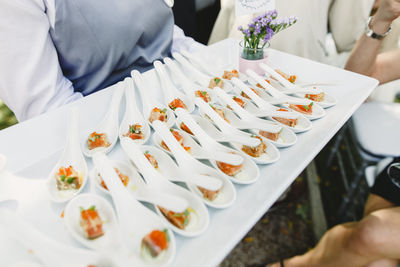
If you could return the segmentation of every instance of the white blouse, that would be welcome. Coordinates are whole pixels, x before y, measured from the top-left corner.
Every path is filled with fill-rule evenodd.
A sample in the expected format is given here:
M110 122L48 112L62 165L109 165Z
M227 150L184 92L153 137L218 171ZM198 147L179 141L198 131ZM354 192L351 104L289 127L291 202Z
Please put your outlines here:
M54 29L55 17L55 5L54 0L0 0L0 97L15 114L18 120L22 121L31 118L44 112L81 98L82 94L74 91L73 84L63 74L58 59L57 52L49 33L50 28ZM174 26L172 51L186 50L193 51L204 46L185 36L180 27Z

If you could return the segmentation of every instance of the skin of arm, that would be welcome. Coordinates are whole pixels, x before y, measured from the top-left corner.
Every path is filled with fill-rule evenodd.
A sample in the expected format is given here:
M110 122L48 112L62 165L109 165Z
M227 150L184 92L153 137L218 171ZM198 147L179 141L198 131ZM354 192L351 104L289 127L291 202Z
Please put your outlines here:
M356 44L346 64L345 69L369 76L378 79L382 84L400 78L400 49L380 54L378 53L383 40L373 39L363 34ZM379 7L369 26L375 32L379 34L384 34L389 28L393 20L397 18L400 14L400 0L381 0Z

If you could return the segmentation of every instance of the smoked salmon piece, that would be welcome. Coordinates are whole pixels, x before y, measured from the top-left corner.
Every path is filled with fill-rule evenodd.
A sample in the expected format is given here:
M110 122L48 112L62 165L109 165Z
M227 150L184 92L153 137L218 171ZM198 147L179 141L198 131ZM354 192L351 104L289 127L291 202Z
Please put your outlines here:
M152 110L150 115L149 118L150 123L151 123L156 120L159 120L163 122L167 121L167 113L166 115L167 110L165 109L162 110L156 107Z
M102 221L95 207L96 206L91 206L90 208L85 210L86 209L81 208L81 218L80 225L83 231L86 238L90 239L94 239L99 237L103 235L104 233L102 227Z
M257 136L253 136L251 137L256 138L260 140L260 144L258 146L254 147L247 146L243 145L242 150L243 151L247 154L253 157L258 157L265 153L266 145L262 140L261 137Z
M168 233L166 229L162 231L159 230L155 230L143 237L142 241L142 245L143 245L149 250L152 257L157 257L160 253L168 248L169 242Z

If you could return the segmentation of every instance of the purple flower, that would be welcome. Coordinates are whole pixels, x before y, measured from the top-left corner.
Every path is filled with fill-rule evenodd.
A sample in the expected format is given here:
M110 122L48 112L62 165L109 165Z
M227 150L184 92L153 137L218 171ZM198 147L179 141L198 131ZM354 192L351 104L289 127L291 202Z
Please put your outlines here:
M242 25L241 27L240 25L238 28L239 31L242 31L243 29Z
M289 24L291 25L295 23L296 21L297 23L297 17L290 17L289 20Z

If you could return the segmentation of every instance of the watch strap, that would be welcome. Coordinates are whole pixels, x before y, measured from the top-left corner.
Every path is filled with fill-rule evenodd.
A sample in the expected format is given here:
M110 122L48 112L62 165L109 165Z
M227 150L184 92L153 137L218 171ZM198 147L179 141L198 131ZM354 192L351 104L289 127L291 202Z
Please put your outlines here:
M367 21L365 29L365 32L366 36L374 39L381 40L389 34L391 30L392 26L390 25L386 33L382 34L379 34L373 31L370 27L370 23L373 17L371 16L370 16Z

